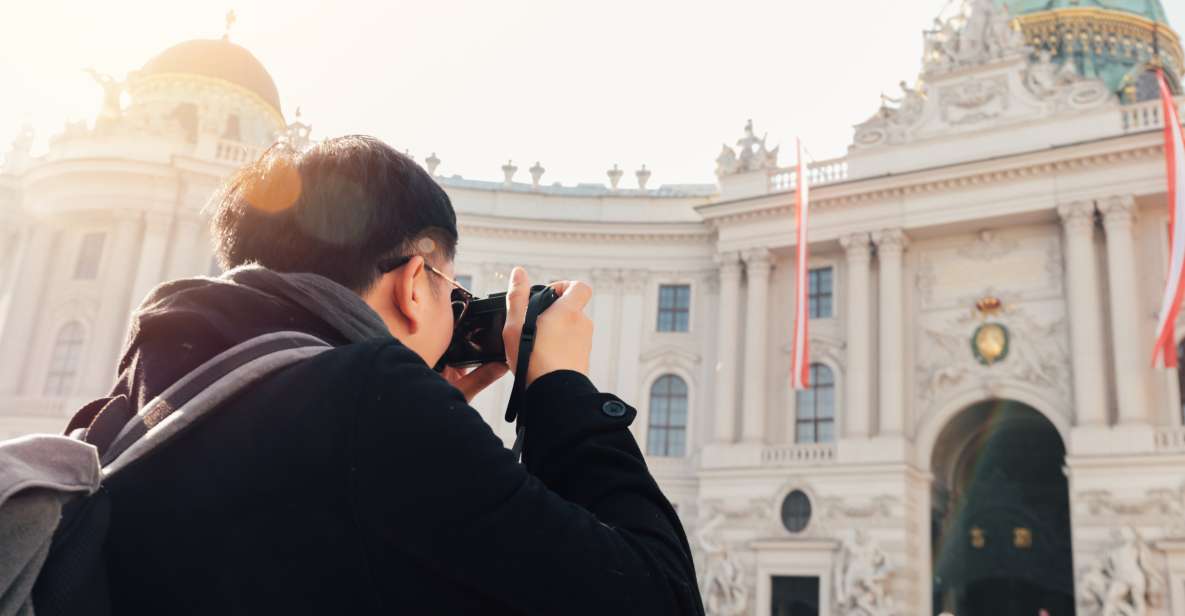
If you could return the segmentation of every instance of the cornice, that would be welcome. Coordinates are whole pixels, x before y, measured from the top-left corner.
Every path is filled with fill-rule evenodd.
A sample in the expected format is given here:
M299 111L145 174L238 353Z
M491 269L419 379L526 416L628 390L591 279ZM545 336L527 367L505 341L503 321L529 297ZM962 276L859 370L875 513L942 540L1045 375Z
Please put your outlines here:
M956 190L1010 180L1044 176L1061 172L1108 166L1123 162L1163 158L1163 146L1155 140L1160 131L1148 131L1105 140L1121 147L1100 151L1088 152L1073 156L1065 156L1066 148L1097 144L1080 144L1012 155L997 160L971 161L953 166L918 170L898 175L867 178L820 186L812 190L811 210L836 208L869 202L894 200L913 195ZM793 211L792 193L784 192L719 203L697 209L713 229L727 223L790 215ZM707 208L735 205L738 211L728 212L713 216L706 213ZM997 163L992 169L982 169L990 163Z
M714 236L712 229L702 223L643 223L613 222L607 223L558 220L539 220L516 218L498 218L467 216L457 224L464 235L502 238L527 239L537 238L554 240L583 241L692 243L710 244Z

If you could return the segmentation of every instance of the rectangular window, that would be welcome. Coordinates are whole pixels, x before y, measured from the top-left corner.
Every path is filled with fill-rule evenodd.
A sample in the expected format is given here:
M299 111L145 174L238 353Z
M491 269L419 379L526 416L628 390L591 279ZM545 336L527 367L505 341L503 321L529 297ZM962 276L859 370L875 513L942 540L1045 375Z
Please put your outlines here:
M106 234L101 232L85 233L81 241L73 277L78 280L92 280L97 277Z
M810 269L808 275L808 305L809 317L813 319L824 318L831 318L833 314L833 267L826 267Z
M689 332L690 285L659 285L659 295L657 331L662 332Z

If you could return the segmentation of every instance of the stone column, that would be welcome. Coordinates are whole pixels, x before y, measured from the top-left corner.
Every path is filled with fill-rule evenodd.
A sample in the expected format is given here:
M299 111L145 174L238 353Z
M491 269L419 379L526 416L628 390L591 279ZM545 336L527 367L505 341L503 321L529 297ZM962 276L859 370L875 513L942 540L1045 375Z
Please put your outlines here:
M123 211L115 213L115 228L109 243L110 253L100 274L102 282L102 294L88 345L87 358L81 378L83 386L77 394L82 397L103 395L110 389L120 357L119 356L129 321L133 278L137 271L139 240L142 223L140 215L132 211Z
M590 365L591 379L596 386L603 391L612 391L614 380L613 367L617 366L617 359L611 356L613 344L612 338L618 331L616 324L616 307L620 282L620 271L610 269L594 269L591 273L593 293L590 315L594 322L594 327Z
M870 307L869 295L870 287L870 236L866 233L856 233L841 238L841 245L846 249L847 263L846 341L845 400L839 412L847 417L844 423L847 437L864 438L869 437L870 415Z
M7 315L3 322L3 329L0 333L0 394L15 394L20 392L33 335L38 328L38 316L43 307L42 302L54 255L53 248L56 231L48 222L37 221L29 228L19 263L13 273L12 294Z
M715 408L715 443L730 443L736 441L736 381L738 361L737 355L739 332L739 304L741 269L737 252L728 252L717 255L716 259L719 266L719 304L717 324Z
M901 435L904 428L904 394L905 386L903 252L909 241L901 229L890 229L874 234L879 265L879 428L878 435Z
M1133 232L1135 208L1134 197L1130 196L1110 197L1100 202L1100 209L1103 214L1107 243L1107 257L1110 291L1112 340L1119 422L1123 424L1145 424L1149 418L1145 387L1145 367L1151 358L1142 354L1140 340L1142 334Z
M142 303L151 290L163 281L170 230L172 223L172 213L145 212L144 229L136 272L130 298L130 306L133 311Z
M770 252L763 247L746 251L744 255L747 281L747 298L745 328L745 346L742 433L742 437L745 442L760 444L764 440L765 428L767 373L767 312L769 281L772 268Z
M618 366L616 387L613 392L635 408L643 408L639 395L639 363L644 324L649 321L642 315L644 306L643 295L648 277L647 272L642 270L627 270L622 273L622 288L618 356L614 358Z
M1104 426L1107 422L1106 408L1107 399L1103 361L1103 332L1094 240L1095 206L1089 200L1058 205L1058 213L1063 223L1067 294L1066 300L1070 319L1071 353L1075 414L1077 425Z
M177 214L170 256L165 276L165 280L173 280L200 275L207 275L207 267L198 268L198 263L204 260L205 251L201 245L202 231L202 218L196 213L182 211Z

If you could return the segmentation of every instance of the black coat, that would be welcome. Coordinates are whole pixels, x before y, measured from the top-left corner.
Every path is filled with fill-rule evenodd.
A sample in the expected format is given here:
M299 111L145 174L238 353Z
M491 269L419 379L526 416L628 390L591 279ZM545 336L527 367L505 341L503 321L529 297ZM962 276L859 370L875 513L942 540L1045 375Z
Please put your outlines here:
M628 428L636 413L574 371L541 376L526 392L524 464L519 464L461 394L394 338L345 345L339 338L336 348L279 372L223 405L212 417L108 483L114 509L107 550L114 614L703 614L687 541L675 511L656 485ZM116 391L143 402L203 360L245 337L270 329L298 329L333 339L333 333L309 313L209 281L191 281L161 288L154 306L136 321Z

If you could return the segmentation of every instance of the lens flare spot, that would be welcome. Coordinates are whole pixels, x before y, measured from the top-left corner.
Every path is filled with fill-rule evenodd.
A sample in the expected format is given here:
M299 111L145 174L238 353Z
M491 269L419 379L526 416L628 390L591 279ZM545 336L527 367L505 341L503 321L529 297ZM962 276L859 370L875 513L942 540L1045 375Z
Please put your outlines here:
M246 198L247 202L254 208L263 212L273 214L281 212L293 206L300 197L302 190L302 183L300 175L296 167L289 162L281 159L269 168L262 181L252 183Z

